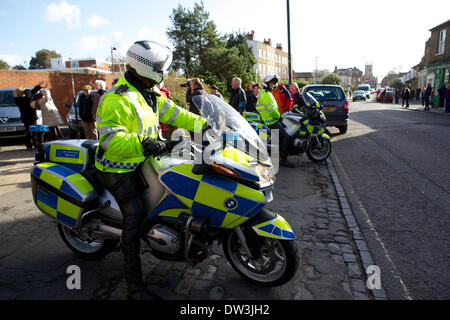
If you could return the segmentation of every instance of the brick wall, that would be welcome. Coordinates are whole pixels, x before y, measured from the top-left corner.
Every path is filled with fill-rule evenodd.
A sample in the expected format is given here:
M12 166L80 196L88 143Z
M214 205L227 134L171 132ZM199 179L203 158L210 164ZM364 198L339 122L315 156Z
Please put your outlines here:
M48 87L51 91L53 99L61 114L64 120L69 110L63 107L64 103L69 103L73 102L72 74L74 79L75 91L79 92L84 85L89 84L95 89L95 80L104 80L107 84L107 88L110 88L113 80L120 77L120 75L103 74L96 74L89 71L89 73L78 74L74 73L37 71L25 70L0 70L0 89L5 88L28 87L33 87L43 81L47 82Z

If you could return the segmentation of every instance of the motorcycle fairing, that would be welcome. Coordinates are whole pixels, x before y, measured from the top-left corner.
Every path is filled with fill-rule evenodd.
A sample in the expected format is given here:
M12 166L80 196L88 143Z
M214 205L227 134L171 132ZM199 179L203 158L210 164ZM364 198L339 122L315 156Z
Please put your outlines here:
M185 205L191 209L193 217L208 217L210 226L225 228L233 228L246 221L260 211L266 204L265 196L262 192L249 188L225 177L210 174L196 175L192 173L193 164L186 163L175 167L163 173L160 177L160 181Z
M292 240L296 238L296 234L295 233L287 221L281 216L276 213L276 218L256 225L252 227L255 232L260 236L278 239L285 240Z
M186 205L173 195L167 195L157 206L152 212L147 219L151 219L155 216L159 215L157 216L173 217L177 218L181 212L191 212Z
M85 211L84 205L96 199L98 195L92 185L80 174L66 167L54 163L44 162L36 165L31 173L32 179L33 200L41 211L67 225L72 227L76 226L80 216Z

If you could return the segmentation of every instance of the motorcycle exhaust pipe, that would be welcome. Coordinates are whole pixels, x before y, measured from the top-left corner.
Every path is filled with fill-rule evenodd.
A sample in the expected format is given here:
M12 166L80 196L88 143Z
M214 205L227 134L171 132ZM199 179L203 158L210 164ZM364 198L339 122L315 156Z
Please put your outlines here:
M97 239L115 239L119 238L120 239L122 235L122 230L117 228L102 224L96 224L93 229L92 235Z

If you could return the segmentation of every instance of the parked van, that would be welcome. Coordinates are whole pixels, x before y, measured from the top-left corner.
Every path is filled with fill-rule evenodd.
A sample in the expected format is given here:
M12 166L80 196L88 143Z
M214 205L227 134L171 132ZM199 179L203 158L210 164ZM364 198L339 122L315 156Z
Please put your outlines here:
M365 92L367 98L370 98L371 90L371 88L369 84L362 84L358 86L357 90L361 90Z

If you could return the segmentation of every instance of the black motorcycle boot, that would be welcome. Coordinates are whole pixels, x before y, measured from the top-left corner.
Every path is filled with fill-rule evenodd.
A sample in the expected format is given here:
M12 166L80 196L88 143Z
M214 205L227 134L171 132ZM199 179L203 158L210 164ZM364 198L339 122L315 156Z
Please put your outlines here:
M161 298L149 292L145 286L143 280L140 253L140 240L139 227L141 207L142 205L140 199L133 199L125 205L126 214L124 214L124 221L122 239L122 249L125 262L125 276L128 287L127 297L131 300L161 300Z
M282 159L280 162L280 165L286 167L290 168L294 168L295 166L294 164L286 159Z

